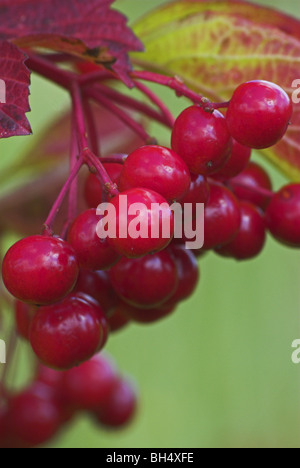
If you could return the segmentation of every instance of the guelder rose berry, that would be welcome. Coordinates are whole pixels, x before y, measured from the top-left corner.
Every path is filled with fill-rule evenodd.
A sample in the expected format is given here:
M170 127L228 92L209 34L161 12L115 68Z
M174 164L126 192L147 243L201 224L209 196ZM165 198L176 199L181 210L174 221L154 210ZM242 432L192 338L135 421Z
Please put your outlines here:
M39 305L48 305L59 301L65 297L73 288L76 282L79 271L78 262L74 251L72 247L60 238L36 235L21 240L11 247L5 256L2 267L2 274L4 283L9 292L18 299L23 302Z
M137 187L141 187L152 190L158 193L170 202L182 199L185 196L189 189L191 181L190 173L186 164L174 151L164 147L151 145L142 147L130 154L125 162L121 173L119 186L121 191L127 190Z
M96 175L90 173L87 178L85 183L84 192L86 202L90 208L96 208L100 203L104 202L103 195L104 191L99 180ZM120 176L122 169L122 164L116 163L104 163L103 166L111 180L114 184L118 185Z
M270 147L276 144L285 134L292 117L293 109L292 101L284 90L275 84L265 81L250 81L239 86L234 93L229 106L226 117L229 130L232 136L242 145L257 149L261 149Z
M176 120L172 134L172 148L186 163L192 173L199 175L199 174L207 176L215 173L223 167L229 158L232 150L232 139L227 127L226 121L224 117L219 111L215 110L213 113L207 112L198 106L192 106L183 111Z

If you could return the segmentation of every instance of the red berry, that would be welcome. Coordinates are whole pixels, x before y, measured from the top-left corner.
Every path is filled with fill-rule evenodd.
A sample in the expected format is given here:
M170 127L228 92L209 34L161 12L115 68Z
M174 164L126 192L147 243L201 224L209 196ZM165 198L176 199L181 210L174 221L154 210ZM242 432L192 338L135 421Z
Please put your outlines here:
M176 308L176 304L174 303L169 304L170 300L168 303L156 308L146 309L142 309L138 308L128 305L124 307L128 316L133 321L140 324L148 324L155 323L169 316L174 312Z
M120 258L120 256L111 246L107 238L105 239L100 239L97 234L97 226L100 221L101 217L97 215L95 209L89 209L78 216L74 221L70 228L68 235L68 242L73 247L80 265L80 267L91 270L103 270L111 268Z
M172 134L172 148L185 161L191 172L195 174L210 175L215 173L222 168L230 156L232 148L232 139L229 133L224 116L217 109L212 113L207 112L198 106L193 106L188 108L180 114L175 123Z
M125 162L123 168L120 178L120 182L119 186L121 191L129 190L129 189L141 187L152 190L158 193L170 202L182 199L185 196L189 189L191 181L190 173L184 161L173 151L167 148L159 146L144 146L131 153Z
M244 170L245 170L248 164L251 157L251 148L242 145L233 139L233 147L230 158L225 165L215 176L219 179L229 179L235 177L239 174Z
M34 316L36 312L36 309L28 304L16 300L15 305L15 316L16 328L18 335L27 340L29 340L29 332L31 323Z
M251 203L259 207L263 210L265 210L270 200L270 196L268 196L268 192L272 191L272 183L270 178L266 171L259 165L253 162L250 162L245 170L236 177L231 179L230 183L236 196L241 200Z
M209 198L210 188L206 178L201 175L193 175L192 173L191 179L191 183L188 192L180 202L183 207L185 203L190 203L194 204L199 203L207 204Z
M85 200L90 208L97 208L99 204L105 201L103 198L103 189L99 180L96 175L90 173L87 178L84 189ZM103 165L112 182L118 186L120 176L122 169L123 165L118 163L104 163Z
M5 285L11 294L21 301L34 304L46 305L60 301L63 298L72 290L76 282L79 271L77 259L74 250L64 240L57 238L37 235L26 238L13 245L7 253L4 259L2 267L2 274Z
M112 363L106 358L98 355L77 367L70 370L64 374L64 390L69 403L80 409L88 410L97 409L103 406L109 398L115 386L117 379L116 371Z
M112 286L107 272L102 271L80 270L78 280L74 290L76 292L83 293L94 298L98 302L105 312L108 317L117 304L117 299L116 294Z
M232 136L240 143L251 148L261 149L270 147L274 145L283 137L286 132L293 113L293 106L291 100L284 90L275 84L265 81L250 81L239 86L234 93L229 106L226 118L229 130Z
M179 302L183 301L191 296L195 290L197 286L199 279L199 269L197 261L195 256L191 250L187 250L183 245L178 245L174 244L170 249L170 253L171 253L175 261L177 267L178 275L179 280L176 292L171 298L169 302L175 304Z
M178 275L176 265L170 254L165 251L152 255L148 255L142 258L136 259L128 259L124 257L110 272L110 276L113 286L120 297L128 303L139 308L149 308L158 307L168 300L175 293L178 282Z
M170 242L174 233L174 215L168 203L162 196L155 192L140 188L136 188L127 191L117 196L112 200L111 205L115 210L108 213L108 227L116 225L116 233L109 238L111 244L116 251L121 254L128 257L135 258L163 250Z
M233 241L220 249L217 250L218 253L224 256L235 258L237 260L245 260L254 258L262 252L266 239L266 221L261 211L257 207L246 202L240 204L241 212L241 223L239 232Z
M237 234L239 230L241 219L241 214L239 204L236 198L228 189L223 186L215 184L211 184L210 200L205 209L204 230L205 228L205 240L204 247L206 250L222 246L232 241Z
M38 392L34 386L9 399L8 421L9 431L22 442L31 446L36 446L44 443L50 440L57 432L60 426L61 420L60 410L52 396L51 390L48 392L46 386L43 390Z
M110 397L106 403L96 415L98 420L102 425L116 428L128 424L132 419L136 410L137 403L137 399L135 391L130 383L126 380L120 379L115 385Z
M277 193L273 197L266 211L266 215L268 227L272 235L280 242L291 247L300 247L300 184L292 184L284 187Z
M119 300L117 305L112 314L108 319L110 329L111 333L117 332L127 326L130 322L130 318L126 313L127 307L131 307L121 300Z
M69 369L91 358L101 347L105 338L106 330L101 326L100 317L104 315L100 307L87 301L81 297L75 295L67 298L60 303L52 306L45 307L41 307L35 316L32 323L30 333L30 340L34 351L41 361L48 366L57 369Z

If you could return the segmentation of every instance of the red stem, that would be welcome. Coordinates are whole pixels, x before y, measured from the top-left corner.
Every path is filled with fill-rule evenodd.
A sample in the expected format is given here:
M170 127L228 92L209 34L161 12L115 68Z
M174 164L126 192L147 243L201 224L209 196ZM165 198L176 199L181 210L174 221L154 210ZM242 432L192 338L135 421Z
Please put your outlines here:
M248 190L258 194L266 198L272 198L274 194L272 191L260 187L256 187L231 180L231 181L228 182L228 185L232 187L239 187L244 188Z
M84 107L85 114L88 130L88 131L90 146L93 152L97 157L101 157L101 153L98 135L95 119L93 114L93 110L90 103L86 98L83 103Z
M157 95L149 88L142 83L135 81L134 83L137 88L158 107L164 117L166 124L171 128L173 128L175 121L175 119L169 109Z
M33 71L55 83L60 86L70 91L72 83L78 79L78 75L74 73L67 71L61 69L54 64L50 62L50 61L35 54L27 53L28 59L25 64Z

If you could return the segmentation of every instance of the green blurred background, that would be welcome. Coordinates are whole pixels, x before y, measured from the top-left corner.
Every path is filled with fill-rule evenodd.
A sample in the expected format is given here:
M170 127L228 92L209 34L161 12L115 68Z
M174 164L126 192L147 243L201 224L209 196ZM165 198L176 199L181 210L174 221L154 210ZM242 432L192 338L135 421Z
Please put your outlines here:
M173 316L163 322L150 326L132 326L111 338L107 350L114 357L122 372L134 376L140 392L140 407L135 422L122 432L109 432L101 430L87 417L79 418L49 447L66 448L139 448L143 447L156 448L229 447L294 448L300 446L300 367L291 362L292 341L300 338L300 255L297 251L286 249L270 239L262 256L253 261L240 264L219 258L212 254L200 260L202 278L197 292L192 299L183 304ZM31 91L32 112L30 116L34 134L38 135L50 118L61 113L68 102L67 95L43 80L33 77ZM117 0L115 5L127 14L132 21L141 14L164 2L160 0ZM2 168L33 142L34 137L1 141ZM274 1L268 0L259 3L280 8L299 16L299 0ZM263 162L272 174L277 188L284 183L284 179ZM163 96L177 111L172 94L164 92ZM164 143L168 135L161 133L160 137Z

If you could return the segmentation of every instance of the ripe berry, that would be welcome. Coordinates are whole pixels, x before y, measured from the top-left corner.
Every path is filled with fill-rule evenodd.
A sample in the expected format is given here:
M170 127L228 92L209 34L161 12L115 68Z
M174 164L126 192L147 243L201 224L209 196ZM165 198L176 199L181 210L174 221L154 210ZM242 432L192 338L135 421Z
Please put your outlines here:
M79 271L77 259L74 251L71 246L61 239L53 237L41 236L36 235L26 238L18 242L9 249L4 259L2 267L2 274L5 285L11 294L21 301L34 304L43 305L51 304L59 301L67 295L73 288L76 282Z
M121 191L129 190L129 189L141 187L152 190L158 193L170 202L182 199L185 196L189 189L191 181L190 173L184 161L173 151L167 148L159 146L144 146L130 154L125 162L121 173L119 186Z
M192 174L191 179L191 183L188 192L180 202L183 207L187 203L193 203L191 204L202 203L207 204L209 197L210 192L210 188L206 178L201 175L196 175Z
M122 255L133 258L141 257L147 254L163 250L170 242L174 233L174 215L168 203L162 196L155 192L140 188L136 188L127 191L117 196L111 201L111 205L115 210L108 210L108 226L116 226L116 231L109 239L114 249ZM107 221L103 217L103 224ZM101 238L101 233L98 232Z
M250 162L245 170L236 177L230 180L230 185L232 186L234 193L240 200L249 202L259 207L264 211L270 201L270 197L268 193L272 191L272 183L270 178L266 171L259 165L253 162Z
M191 172L195 174L210 175L215 173L222 168L230 156L232 148L232 139L228 130L225 118L220 112L215 110L213 113L205 112L200 106L193 106L188 108L180 114L175 123L172 134L172 148L185 161Z
M98 302L105 312L106 316L110 316L111 313L117 305L117 299L116 294L112 286L107 272L101 271L96 271L86 270L82 269L84 270L80 270L79 276L75 287L74 292L83 293L94 298Z
M191 296L195 290L197 286L199 279L199 269L197 261L192 251L187 249L182 245L177 245L175 244L170 247L170 252L174 259L177 267L178 275L178 280L179 278L177 289L175 293L168 302L175 304L179 302L183 301Z
M137 402L136 394L130 382L122 379L119 379L106 403L96 414L98 420L102 425L116 428L128 424L133 417L136 410Z
M110 276L113 286L120 297L128 303L138 308L151 308L158 307L168 300L175 293L178 282L178 275L176 265L170 254L165 251L152 255L148 255L142 258L134 259L122 258L120 262L110 270Z
M98 408L104 405L110 396L117 381L117 373L112 363L105 357L98 355L77 367L70 370L65 373L63 378L64 390L69 403L79 409L89 410Z
M268 227L272 235L280 242L291 247L300 247L300 184L292 184L284 187L277 193L272 198L266 212L266 216Z
M140 324L148 324L155 323L169 316L176 310L176 305L173 301L170 305L171 299L168 303L156 308L146 309L142 309L127 305L126 309L125 309L128 316L133 321Z
M112 333L116 332L127 326L130 322L130 318L126 313L127 307L131 307L120 299L119 299L118 303L112 314L108 319L111 334Z
M16 300L15 305L15 318L16 328L18 335L27 340L29 340L29 336L30 326L33 318L36 312L36 309L28 304Z
M283 137L286 132L293 113L293 106L291 100L284 90L275 84L265 81L250 81L239 86L234 93L230 103L226 117L229 130L234 139L243 145L252 148L261 149L270 147L274 145Z
M60 427L61 419L60 412L56 402L52 399L52 395L51 391L48 392L46 386L43 390L43 392L37 391L35 387L32 387L11 398L9 402L8 419L8 426L11 433L23 443L33 447L44 443L50 440L56 433Z
M86 202L90 208L97 208L99 204L105 201L103 198L103 189L100 182L96 176L90 173L87 178L84 189L84 194ZM112 182L118 186L120 176L122 169L122 164L114 163L104 163L103 165Z
M103 313L99 306L87 301L78 295L74 295L67 298L60 303L52 306L45 307L41 307L35 316L32 323L30 333L30 339L33 350L42 362L48 366L57 369L69 369L91 358L102 346L106 331L102 327L100 321L100 317Z
M229 159L221 170L217 172L216 177L219 179L230 179L237 176L239 174L244 170L245 170L248 164L251 157L251 148L242 145L233 139L233 146L230 158Z
M216 251L221 255L234 258L237 260L242 260L251 259L257 256L263 249L266 239L266 222L264 217L259 208L246 202L240 204L241 212L241 222L240 229L234 240L225 246Z
M73 248L75 252L81 268L92 270L103 270L111 268L120 258L120 256L111 246L107 239L99 239L96 229L101 217L96 214L96 209L89 209L78 216L74 221L70 228L68 235L68 242Z
M211 184L210 200L205 209L205 217L204 221L205 237L204 249L206 250L222 246L232 241L237 234L240 226L241 218L241 214L239 204L236 198L228 189L223 186L215 184Z

